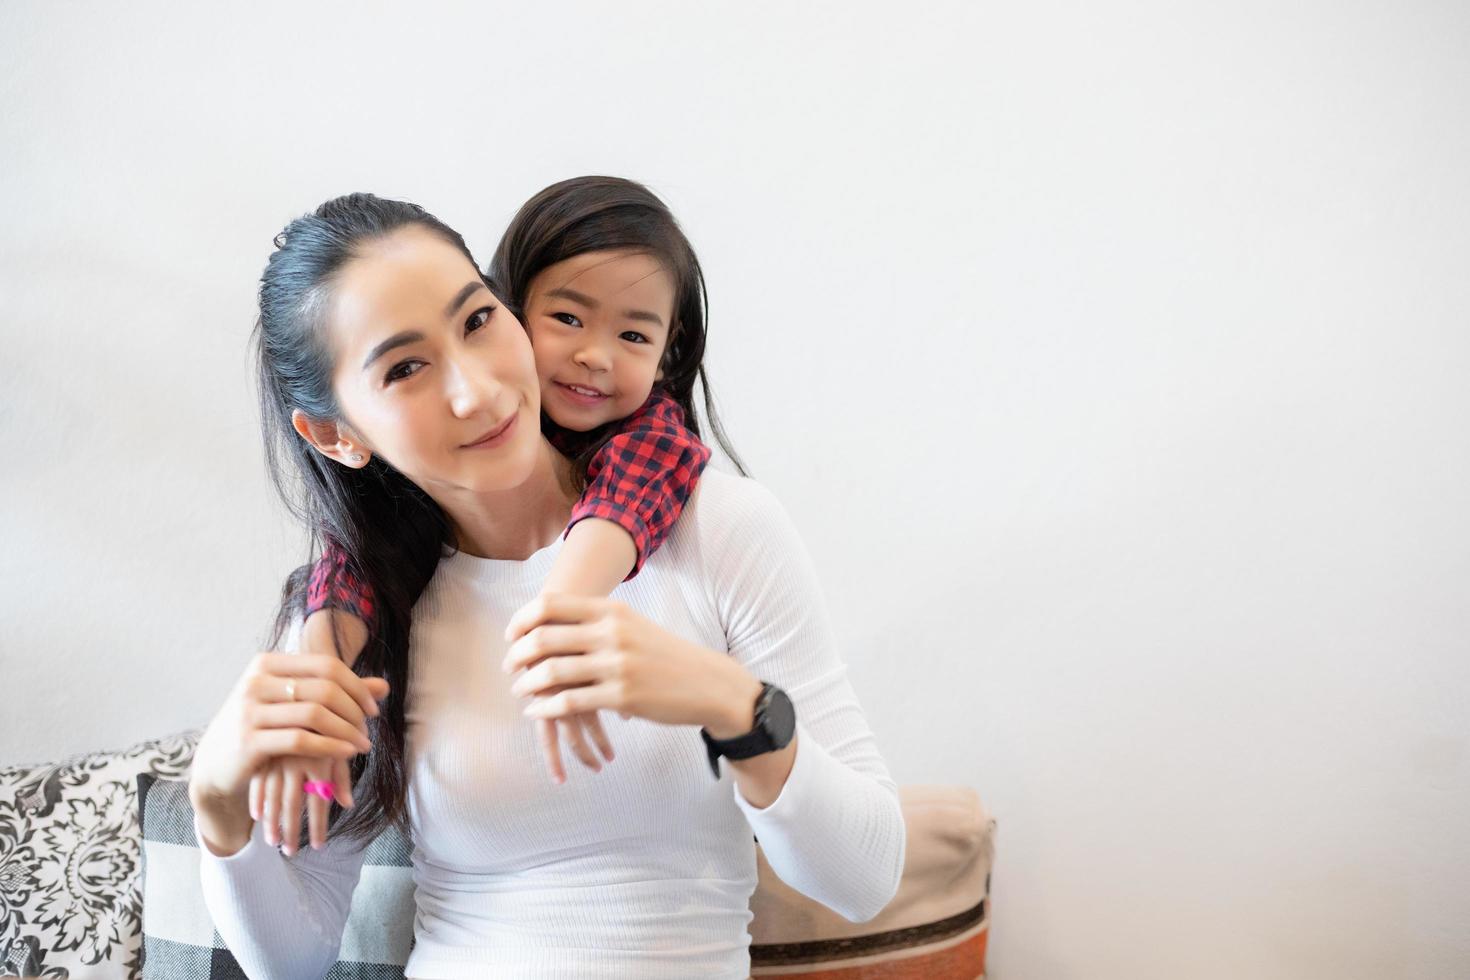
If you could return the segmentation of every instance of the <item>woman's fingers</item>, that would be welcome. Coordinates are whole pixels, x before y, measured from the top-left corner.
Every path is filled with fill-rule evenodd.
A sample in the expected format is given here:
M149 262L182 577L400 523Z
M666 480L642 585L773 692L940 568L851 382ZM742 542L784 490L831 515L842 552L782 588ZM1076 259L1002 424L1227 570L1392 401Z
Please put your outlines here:
M320 735L351 743L359 752L371 751L372 741L356 727L317 702L282 702L256 705L251 721L256 729L305 729Z
M273 703L316 702L355 726L366 736L369 732L367 717L359 703L334 681L329 679L307 678L268 678L262 680L256 693L259 701ZM289 693L286 687L288 682L294 683L294 687Z
M349 759L361 752L355 741L346 741L298 728L258 728L247 732L244 747L249 757L261 760L257 765L265 765L276 757L296 755L317 758Z
M332 681L356 701L367 715L376 717L379 713L377 701L388 693L388 684L383 678L362 678L353 673L344 663L333 656L325 654L299 653L294 654L262 653L255 658L259 674L272 675L279 678L299 678L314 677Z
M613 602L605 597L590 597L559 593L543 593L517 611L511 618L505 631L505 637L508 643L514 643L526 633L540 625L553 622L568 623L582 622L595 617L606 611Z
M572 654L587 654L605 645L605 630L596 624L577 624L573 625L548 625L538 626L511 645L503 662L503 668L508 673L531 667L550 657Z
M625 697L621 685L609 682L566 689L558 693L534 699L523 711L524 716L540 719L559 719L575 714L607 708L621 712L625 710Z
M366 738L369 733L367 718L359 704L332 680L313 678L296 678L261 675L248 690L249 697L259 704L319 704L354 727Z
M511 685L510 691L516 697L547 694L550 688L593 683L616 676L623 668L623 660L619 655L610 653L593 653L581 655L556 655L542 661L529 669Z
M559 785L565 782L566 776L560 751L556 721L544 720L537 723L536 727L537 737L542 747L544 756L547 762L548 770L553 782Z

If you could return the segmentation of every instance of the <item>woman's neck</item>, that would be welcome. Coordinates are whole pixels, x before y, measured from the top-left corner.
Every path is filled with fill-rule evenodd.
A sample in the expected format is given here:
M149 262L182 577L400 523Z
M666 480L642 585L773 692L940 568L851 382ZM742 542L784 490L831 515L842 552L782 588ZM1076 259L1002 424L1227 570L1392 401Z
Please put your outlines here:
M571 462L543 439L534 469L525 482L512 489L441 502L451 522L459 550L477 557L506 560L524 560L551 543L565 529L576 496L571 487Z

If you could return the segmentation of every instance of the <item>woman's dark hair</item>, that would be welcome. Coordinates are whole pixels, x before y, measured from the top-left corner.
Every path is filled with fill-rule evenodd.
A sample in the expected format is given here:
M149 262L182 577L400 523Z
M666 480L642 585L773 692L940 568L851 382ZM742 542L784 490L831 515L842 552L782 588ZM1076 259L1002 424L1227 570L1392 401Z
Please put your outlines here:
M267 468L287 508L311 531L310 555L332 554L374 599L368 638L352 669L360 676L383 676L391 687L378 719L368 719L374 749L350 762L356 806L347 812L334 802L328 815L332 835L368 841L392 824L407 834L405 743L411 613L453 538L446 515L428 495L377 455L361 470L343 466L321 454L295 431L291 416L297 408L314 420L340 420L342 414L331 388L332 365L322 320L343 267L371 243L407 226L426 228L475 262L461 235L418 206L358 192L334 199L290 223L280 234L261 280L255 342ZM747 472L719 424L702 361L705 346L707 295L698 259L666 206L643 185L617 178L582 177L552 185L527 201L503 236L485 281L516 314L521 316L531 280L548 266L590 251L628 249L653 255L670 270L676 284L674 320L662 362L664 388L683 408L689 430L700 436L699 416L693 404L694 380L699 378L711 433L742 476ZM303 565L288 576L269 642L275 648L293 621L303 616L312 565ZM588 462L616 430L615 421L584 435L574 460L579 493L585 486ZM543 413L543 427L556 427ZM344 638L335 637L340 656Z
M524 204L502 236L486 275L493 292L522 318L531 282L545 268L589 251L630 250L651 255L662 263L675 280L674 320L661 364L665 376L660 385L682 406L686 426L697 436L701 435L700 416L693 403L694 382L699 378L710 433L742 476L748 474L720 424L702 361L706 343L707 291L697 256L666 205L644 185L621 177L587 176L565 180L543 189ZM600 447L617 431L615 420L575 440L557 440L558 445L575 444L574 467L578 492L585 488L587 466ZM555 428L555 423L543 414L543 429Z
M290 511L311 530L310 555L320 555L329 545L375 599L368 639L352 668L360 676L384 676L391 686L377 719L368 718L374 750L351 760L355 806L346 811L333 802L329 818L332 834L367 841L393 823L406 833L405 707L408 690L408 647L411 612L453 537L440 507L417 486L376 455L361 470L343 466L321 454L292 428L292 410L299 409L316 421L342 417L331 386L332 367L323 322L334 284L344 266L370 243L406 226L423 227L463 253L473 267L474 259L461 236L419 206L356 192L330 201L291 222L277 238L259 289L259 316L254 334L266 461L271 478ZM303 616L310 566L302 566L288 577L269 643L275 648L293 619Z

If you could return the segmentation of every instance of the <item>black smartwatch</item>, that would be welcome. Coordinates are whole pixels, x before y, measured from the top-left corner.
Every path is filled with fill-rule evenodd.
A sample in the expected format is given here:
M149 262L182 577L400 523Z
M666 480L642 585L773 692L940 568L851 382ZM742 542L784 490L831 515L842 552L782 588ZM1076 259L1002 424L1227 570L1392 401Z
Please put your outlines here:
M720 756L735 760L746 759L782 749L790 743L795 733L795 711L789 698L783 690L769 683L762 682L762 689L755 706L753 728L748 733L725 740L714 739L702 728L700 734L706 745L711 770L717 780L720 775L718 760Z

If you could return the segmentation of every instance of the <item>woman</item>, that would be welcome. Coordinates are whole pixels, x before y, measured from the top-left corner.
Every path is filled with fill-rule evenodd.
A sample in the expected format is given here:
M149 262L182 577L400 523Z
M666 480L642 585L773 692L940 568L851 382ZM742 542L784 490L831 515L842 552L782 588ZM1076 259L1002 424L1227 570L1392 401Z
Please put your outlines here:
M201 739L191 776L206 898L220 932L250 976L322 976L334 962L369 832L390 820L405 822L413 836L417 911L409 977L747 976L749 899L756 882L753 833L782 880L858 922L873 916L892 898L903 863L904 833L895 790L835 652L813 570L787 517L767 492L749 480L707 470L668 541L613 599L542 599L513 624L555 559L576 492L572 463L541 435L538 379L527 334L486 285L461 237L416 206L351 194L287 226L261 287L262 400L278 426L291 418L308 486L340 489L355 526L331 529L374 564L383 621L352 672L328 652L257 656ZM323 847L285 857L265 843L244 799L251 774L283 754L337 760L362 752L354 768L361 797ZM560 717L606 707L621 760L595 777L551 787L541 777L528 714ZM726 745L732 787L714 779L703 732L714 745L751 733L758 754ZM794 705L795 726L781 736L779 691ZM530 668L515 682L501 666ZM530 631L508 648L506 632Z

